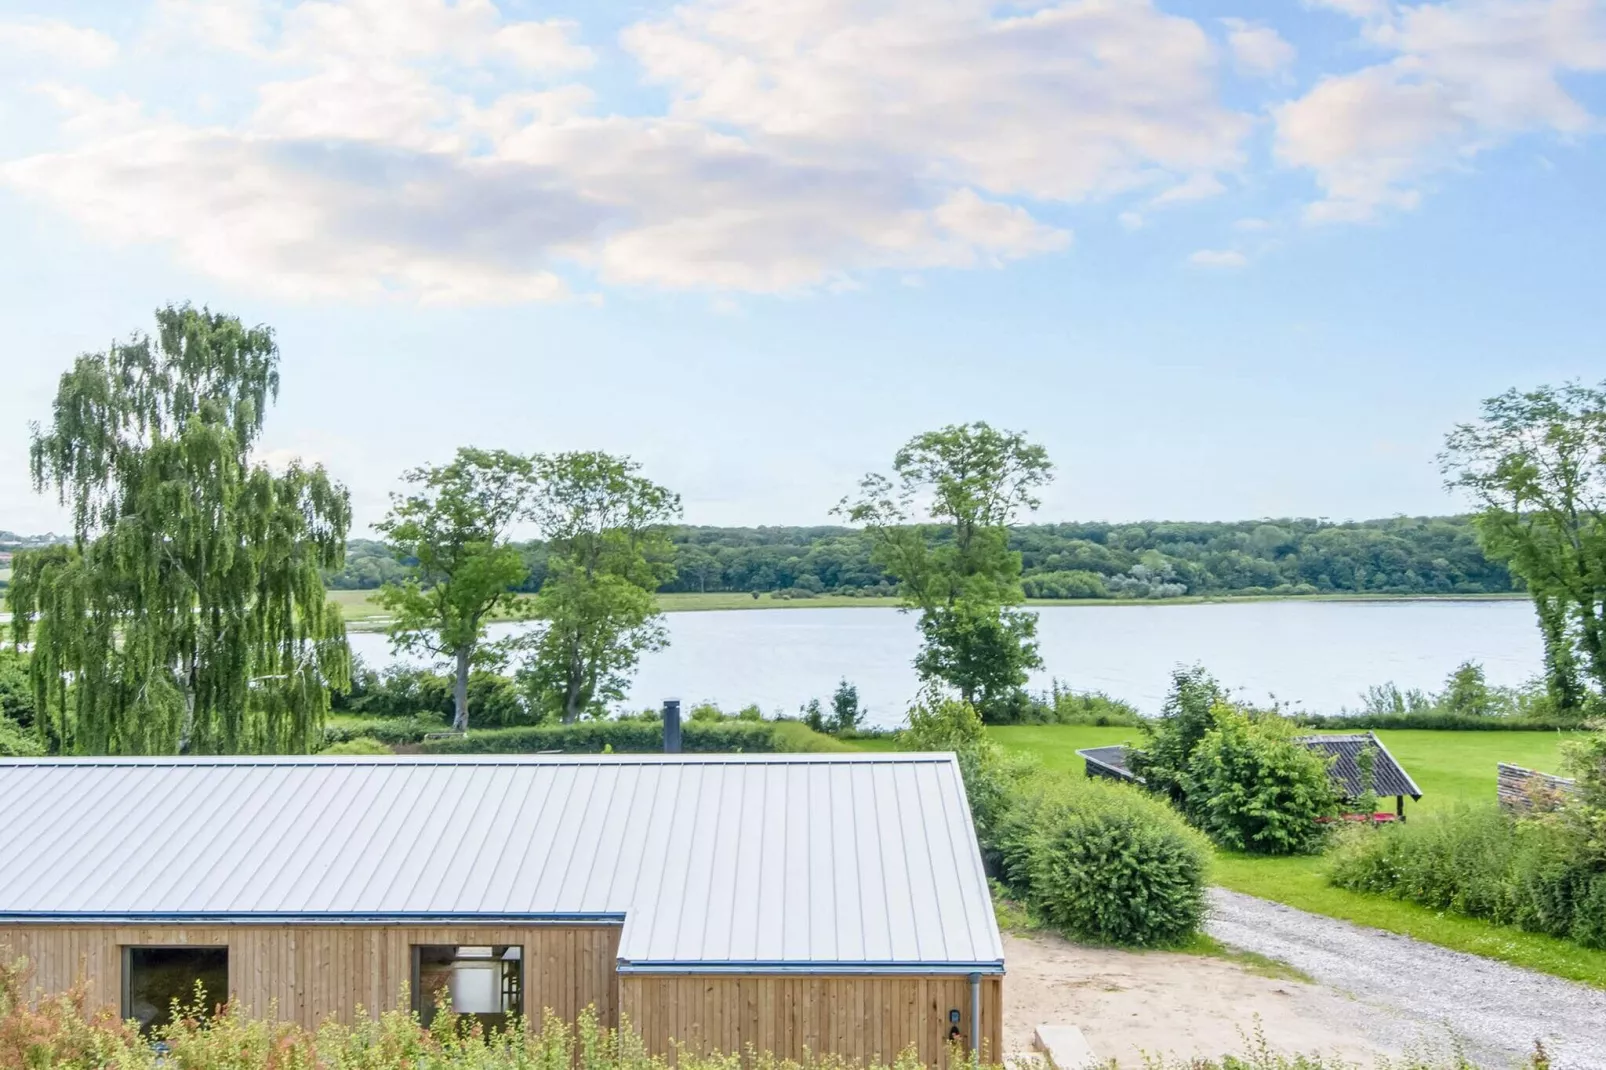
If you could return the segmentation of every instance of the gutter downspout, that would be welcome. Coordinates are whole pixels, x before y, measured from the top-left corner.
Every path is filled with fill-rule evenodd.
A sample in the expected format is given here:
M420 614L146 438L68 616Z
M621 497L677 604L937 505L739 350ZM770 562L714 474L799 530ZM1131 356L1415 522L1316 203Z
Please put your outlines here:
M969 976L971 1003L971 1042L972 1066L980 1067L980 1060L981 1024L980 1020L981 996L981 974L973 972Z

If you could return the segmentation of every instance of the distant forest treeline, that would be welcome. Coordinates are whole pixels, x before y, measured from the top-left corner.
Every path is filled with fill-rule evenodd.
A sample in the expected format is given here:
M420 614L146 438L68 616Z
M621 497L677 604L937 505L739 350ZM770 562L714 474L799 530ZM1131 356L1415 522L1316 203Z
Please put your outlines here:
M1205 595L1358 593L1377 594L1489 594L1518 590L1505 567L1483 557L1469 517L1401 518L1345 523L1303 519L1209 523L1072 523L1023 526L1012 530L1011 545L1022 557L1025 592L1030 598L1158 598ZM800 599L824 593L871 595L893 594L893 583L870 559L870 540L858 530L838 527L779 527L733 528L685 526L672 530L677 578L661 589L666 592L781 592ZM334 588L366 589L403 576L406 570L380 543L352 539L345 568L328 579ZM538 542L524 546L531 573L524 589L538 590L545 574L545 550Z

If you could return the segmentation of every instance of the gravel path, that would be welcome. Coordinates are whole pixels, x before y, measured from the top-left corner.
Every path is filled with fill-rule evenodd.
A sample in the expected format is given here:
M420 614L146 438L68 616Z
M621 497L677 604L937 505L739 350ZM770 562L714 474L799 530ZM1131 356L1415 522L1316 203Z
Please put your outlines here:
M1525 1060L1536 1038L1543 1041L1557 1070L1601 1070L1606 1067L1606 991L1517 967L1217 888L1212 890L1209 933L1225 943L1288 963L1361 1004L1354 1026L1374 1041L1398 1050L1425 1041L1443 1044L1453 1035L1473 1062L1490 1070L1504 1070Z

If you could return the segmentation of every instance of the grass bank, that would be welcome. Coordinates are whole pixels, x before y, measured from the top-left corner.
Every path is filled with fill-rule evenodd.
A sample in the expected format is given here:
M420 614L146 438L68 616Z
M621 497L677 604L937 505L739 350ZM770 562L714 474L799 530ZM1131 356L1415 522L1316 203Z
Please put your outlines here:
M1036 599L1026 602L1027 608L1052 607L1095 607L1222 604L1297 601L1360 602L1478 601L1521 600L1525 594L1463 595L1450 596L1426 595L1322 594L1314 595L1234 595L1188 596L1160 601L1145 599ZM896 608L901 604L897 598L822 595L811 598L778 598L767 592L756 597L741 592L663 593L656 596L659 607L663 612L862 608ZM381 627L389 614L372 600L376 592L369 590L341 590L330 592L330 598L340 606L349 626L363 631ZM520 596L516 607L498 615L502 619L517 619L527 613L530 596Z
M1606 951L1586 949L1562 940L1380 897L1333 888L1326 883L1323 857L1263 858L1216 851L1211 879L1222 887L1318 913L1606 988ZM1424 791L1420 803L1407 802L1408 815L1418 816L1465 802L1486 802L1494 799L1497 762L1505 761L1543 770L1558 770L1565 732L1522 732L1382 731L1376 733ZM1078 777L1085 773L1076 749L1136 741L1136 729L1071 726L1010 726L990 729L995 739L1006 748L1035 755L1046 768ZM894 750L892 741L875 740L856 743L867 749Z

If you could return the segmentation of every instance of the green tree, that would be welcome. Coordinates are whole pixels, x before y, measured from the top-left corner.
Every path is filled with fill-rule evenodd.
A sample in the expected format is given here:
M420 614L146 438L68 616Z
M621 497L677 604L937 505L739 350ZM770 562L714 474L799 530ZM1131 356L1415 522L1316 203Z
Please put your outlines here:
M665 527L679 515L679 496L639 475L639 463L599 452L571 452L543 458L539 465L540 494L534 515L549 551L548 574L535 603L544 627L521 644L529 659L519 674L536 708L570 723L623 698L640 655L660 649L668 642L653 592L673 577L672 550Z
M844 678L840 682L832 697L832 732L839 734L856 730L863 716L858 689Z
M861 481L858 501L843 500L836 512L865 527L872 540L872 560L896 578L906 607L920 610L923 648L915 663L924 680L945 682L986 716L997 716L1026 682L1029 670L1041 664L1035 645L1036 616L1013 608L1023 601L1020 554L1009 549L1009 526L1021 513L1038 507L1037 490L1051 479L1051 465L1044 450L1016 432L999 431L980 421L919 435L896 453L893 478L871 473Z
M407 494L394 494L388 517L375 527L385 535L397 557L416 559L417 564L404 582L388 582L375 600L395 614L389 633L395 649L449 658L453 666L453 728L462 731L468 728L470 674L481 655L485 625L497 607L514 604L515 590L528 573L521 549L507 541L510 527L531 516L536 460L504 451L461 448L449 465L411 469L403 478L416 489Z
M319 742L332 688L346 687L350 660L340 611L327 600L320 571L341 567L350 515L347 493L320 468L293 463L279 473L250 460L268 406L279 393L278 351L270 328L245 328L237 318L184 305L157 310L155 336L137 334L102 353L82 355L60 379L51 427L34 431L30 465L37 490L53 489L74 518L74 543L17 553L10 597L14 641L33 644L34 723L45 741L65 754L221 753L307 751Z
M1447 711L1455 714L1471 716L1483 716L1495 713L1495 697L1488 686L1483 668L1478 662L1469 661L1463 663L1454 670L1447 681L1446 687L1439 704Z
M1212 675L1201 666L1175 669L1172 674L1172 686L1162 707L1161 716L1153 721L1144 721L1141 728L1147 738L1143 749L1128 751L1129 764L1134 773L1143 778L1147 787L1166 796L1175 805L1185 807L1190 791L1190 764L1194 752L1214 724L1213 710L1225 697L1224 691Z
M1606 695L1606 389L1570 384L1525 392L1511 391L1485 401L1480 420L1454 428L1439 461L1451 487L1468 490L1483 508L1476 527L1485 552L1525 582L1533 598L1544 638L1546 684L1558 709L1582 711Z

